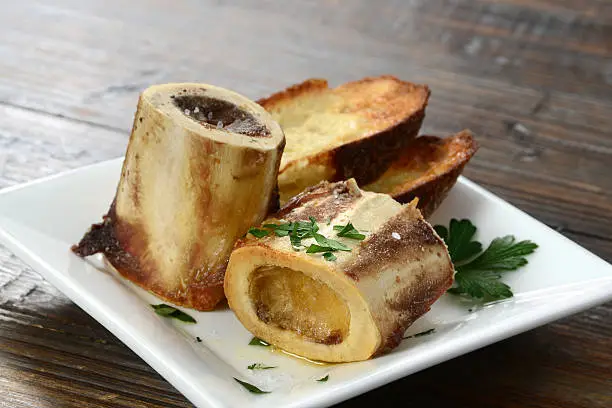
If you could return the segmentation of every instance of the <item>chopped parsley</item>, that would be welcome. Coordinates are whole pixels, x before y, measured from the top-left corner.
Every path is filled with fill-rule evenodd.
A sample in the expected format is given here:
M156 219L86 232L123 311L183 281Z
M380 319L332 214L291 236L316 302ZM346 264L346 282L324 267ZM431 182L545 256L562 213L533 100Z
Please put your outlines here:
M254 228L250 228L248 232L249 233L258 238L262 238L266 236L271 232L269 231L264 229Z
M304 239L313 238L317 243L309 245L306 249L306 253L312 254L317 253L323 253L323 258L328 261L333 261L338 258L331 252L344 251L348 252L352 250L346 245L334 239L328 238L319 233L319 227L314 217L309 217L309 221L283 222L277 224L273 223L264 224L261 228L251 228L248 232L257 238L262 238L272 233L279 237L289 236L290 242L294 250L299 251L306 246L302 242ZM338 231L337 236L359 240L365 239L365 235L360 233L349 221L345 226L340 225L334 226L334 230ZM331 223L331 219L328 224Z
M435 328L431 328L422 332L416 333L416 334L404 337L402 338L405 339L416 338L424 336L429 335L435 332Z
M327 376L321 378L315 381L320 382L327 382L329 378L329 375L325 375Z
M165 304L159 304L150 306L155 310L155 313L161 316L178 319L179 320L188 323L196 323L196 320L188 314L172 306Z
M268 391L264 391L253 385L247 382L243 381L240 380L234 377L234 380L237 382L250 392L256 394L264 394L269 393Z
M308 235L306 234L310 234L312 232L302 234L298 233L298 228L297 223L293 224L293 228L291 231L289 236L292 247L295 251L299 251L301 246L302 246L301 241L303 239Z
M444 240L447 244L450 255L456 270L454 286L449 291L450 293L470 296L470 297L486 301L498 300L513 297L512 289L500 280L503 272L515 270L529 263L525 257L534 252L538 245L531 241L527 240L516 242L516 238L511 235L495 238L483 252L481 242L473 240L477 229L468 219L459 220L453 219L450 223L449 230L442 226L436 226L435 230Z
M263 225L263 227L274 232L276 236L283 237L292 234L297 236L303 239L309 237L313 232L317 232L319 228L316 221L313 217L309 217L309 221L286 222L278 224L269 223Z
M349 238L359 240L365 240L365 235L360 233L352 224L353 223L348 222L346 226L337 225L332 228L336 231L339 231L336 236Z
M332 251L352 251L349 247L339 241L327 238L320 234L316 233L312 235L320 246L328 247Z
M260 363L254 363L248 366L247 365L247 369L252 370L264 370L278 368L275 366L268 366L264 364Z
M331 252L326 252L324 253L323 254L323 258L327 261L334 261L338 258Z
M253 337L249 343L249 345L257 346L261 346L266 347L270 346L270 344L264 341L257 337Z

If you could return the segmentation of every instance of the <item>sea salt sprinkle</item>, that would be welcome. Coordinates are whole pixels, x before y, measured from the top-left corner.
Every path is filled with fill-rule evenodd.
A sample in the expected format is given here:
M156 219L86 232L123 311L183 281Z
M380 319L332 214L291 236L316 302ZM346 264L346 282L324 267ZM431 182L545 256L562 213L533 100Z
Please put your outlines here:
M223 123L222 121L218 121L217 124L217 129L222 129L223 127Z
M196 106L194 109L194 113L199 113L199 107Z
M401 238L400 234L396 232L392 232L392 234L391 234L394 239L398 240L402 239Z
M191 112L189 109L185 109L184 112L185 115L189 116Z
M212 112L213 111L209 112L207 116L209 121L212 120L213 114Z

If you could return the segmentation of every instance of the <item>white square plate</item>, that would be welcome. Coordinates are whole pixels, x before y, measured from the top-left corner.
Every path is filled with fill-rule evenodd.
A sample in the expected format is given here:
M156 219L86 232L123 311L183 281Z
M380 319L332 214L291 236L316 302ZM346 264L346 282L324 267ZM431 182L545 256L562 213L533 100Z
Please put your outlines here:
M405 340L392 353L365 362L331 365L315 365L267 348L247 345L251 337L228 308L202 313L188 311L199 323L191 325L157 316L148 304L161 302L150 294L106 271L100 260L85 261L73 255L68 247L77 242L91 223L99 221L111 202L120 173L121 158L4 190L0 194L0 241L30 265L138 354L198 407L315 407L331 405L425 368L562 317L612 299L612 266L537 221L466 179L461 178L432 221L446 225L450 218L469 218L479 228L478 239L485 244L498 235L514 234L518 239L530 239L541 245L525 268L505 274L504 280L513 288L515 298L477 308L453 295L444 295L427 314L416 322L406 334L411 334L434 328L434 334ZM248 381L271 393L263 395L251 394L234 381L233 377ZM273 370L250 371L246 367L255 361L279 367ZM328 382L314 381L329 374Z

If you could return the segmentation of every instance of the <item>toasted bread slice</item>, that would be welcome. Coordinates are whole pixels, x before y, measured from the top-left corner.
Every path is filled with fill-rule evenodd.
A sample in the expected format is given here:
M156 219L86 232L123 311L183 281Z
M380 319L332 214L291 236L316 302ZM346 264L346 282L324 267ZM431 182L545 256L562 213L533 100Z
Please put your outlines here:
M402 150L399 156L378 180L361 187L365 190L388 194L398 201L404 203L411 202L415 197L419 199L418 207L425 217L429 217L442 201L453 186L467 163L476 152L478 147L470 131L465 130L443 139L435 136L420 136Z
M400 149L408 144L418 133L425 114L425 110L430 92L427 86L402 81L392 76L366 78L330 89L325 79L311 79L258 101L282 127L286 137L286 144L279 173L279 188L282 202L322 180L334 181L355 178L359 184L367 184L377 179L390 165Z

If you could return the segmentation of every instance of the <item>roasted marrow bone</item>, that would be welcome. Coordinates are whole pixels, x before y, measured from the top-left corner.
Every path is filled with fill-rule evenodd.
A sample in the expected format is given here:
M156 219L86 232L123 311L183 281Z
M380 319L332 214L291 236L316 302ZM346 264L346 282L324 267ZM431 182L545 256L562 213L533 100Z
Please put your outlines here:
M388 194L401 203L411 202L415 198L419 198L418 207L426 218L430 216L441 203L454 185L465 166L476 152L478 147L472 133L468 130L464 130L456 134L442 138L435 136L420 136L400 151L398 156L387 170L374 182L360 186L365 190Z
M281 124L287 139L287 145L282 159L279 177L279 188L282 202L323 180L336 181L355 178L359 185L372 182L386 170L398 154L398 150L416 137L423 121L430 91L427 86L403 81L387 75L378 77L370 77L331 88L325 79L311 79L258 101Z
M147 88L140 97L115 199L102 224L95 225L72 250L82 257L101 252L118 272L135 283L176 304L201 310L212 309L223 297L223 279L229 254L237 238L244 235L250 226L259 223L272 208L277 207L277 175L284 143L284 136L279 126L262 107L234 92L204 84L167 84Z
M316 219L321 235L337 240L352 250L335 252L336 261L328 261L320 254L309 254L304 250L294 251L289 236L270 235L258 239L250 234L238 241L229 261L225 282L225 291L230 306L244 326L256 336L289 352L315 360L331 362L345 362L363 360L392 349L398 345L406 328L429 308L452 284L454 270L446 246L413 204L401 205L389 196L360 190L353 179L335 183L322 182L292 199L263 225ZM366 235L363 241L338 236L333 225L345 225L349 222ZM301 242L307 247L315 240L309 238Z

